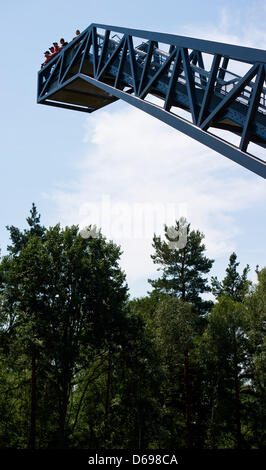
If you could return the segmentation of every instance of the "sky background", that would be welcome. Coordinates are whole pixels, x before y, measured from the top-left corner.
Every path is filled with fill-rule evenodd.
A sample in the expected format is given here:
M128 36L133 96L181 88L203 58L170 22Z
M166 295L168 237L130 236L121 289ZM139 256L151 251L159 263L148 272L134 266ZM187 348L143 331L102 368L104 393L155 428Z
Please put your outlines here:
M0 31L2 42L1 62L0 161L0 245L3 255L9 242L7 224L25 228L32 201L36 204L44 225L49 226L59 222L64 225L79 224L81 228L90 223L100 223L103 234L120 244L123 252L120 264L126 273L131 296L143 296L149 289L147 278L156 277L156 269L151 260L153 233L163 233L163 223L173 224L175 216L186 215L193 228L201 230L205 235L207 255L216 259L211 274L223 278L231 252L236 251L242 270L247 263L251 266L250 279L255 280L255 266L265 266L265 210L266 188L263 179L142 112L119 101L87 117L84 113L36 105L36 79L44 51L63 36L67 42L72 39L77 28L82 31L92 23L98 23L164 32L266 49L266 3L260 0L184 1L167 0L163 2L149 1L86 1L82 0L58 2L50 1L43 2L14 0L1 6ZM137 215L148 203L157 217L141 220ZM103 216L109 203L109 216Z

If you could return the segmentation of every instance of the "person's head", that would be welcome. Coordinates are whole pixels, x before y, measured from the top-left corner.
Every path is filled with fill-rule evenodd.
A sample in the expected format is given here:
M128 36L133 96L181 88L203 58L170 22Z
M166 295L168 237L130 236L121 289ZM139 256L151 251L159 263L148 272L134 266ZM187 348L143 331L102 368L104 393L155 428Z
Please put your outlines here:
M45 51L44 56L45 54L46 59L47 58L50 56L50 52L49 51Z
M63 45L65 42L64 38L61 38L60 40L60 44Z
M54 48L53 46L48 49L52 52L50 53L53 53L55 49Z
M53 42L54 49L55 48L59 47L58 46L58 43L57 42Z
M77 36L81 33L80 32L77 28L76 32L76 36Z

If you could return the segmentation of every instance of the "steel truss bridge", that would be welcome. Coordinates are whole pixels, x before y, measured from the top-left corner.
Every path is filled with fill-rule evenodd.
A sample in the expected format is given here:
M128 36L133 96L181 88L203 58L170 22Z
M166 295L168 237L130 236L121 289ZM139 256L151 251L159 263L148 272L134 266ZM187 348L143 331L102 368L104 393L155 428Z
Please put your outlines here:
M266 51L262 50L167 34L96 24L92 24L57 54L38 74L37 103L90 113L120 99L144 111L261 176L266 178L266 162L254 154L247 152L248 146L252 146L253 153L258 153L259 147L266 148Z

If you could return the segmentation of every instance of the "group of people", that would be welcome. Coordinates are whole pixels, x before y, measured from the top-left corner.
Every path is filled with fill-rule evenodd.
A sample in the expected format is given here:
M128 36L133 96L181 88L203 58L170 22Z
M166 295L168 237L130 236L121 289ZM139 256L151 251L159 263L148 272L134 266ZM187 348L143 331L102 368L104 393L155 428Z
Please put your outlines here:
M65 41L64 38L61 38L60 41L60 47L57 42L54 42L52 46L48 50L44 52L45 60L41 65L42 68L57 54L69 43ZM74 39L80 34L80 32L77 28Z

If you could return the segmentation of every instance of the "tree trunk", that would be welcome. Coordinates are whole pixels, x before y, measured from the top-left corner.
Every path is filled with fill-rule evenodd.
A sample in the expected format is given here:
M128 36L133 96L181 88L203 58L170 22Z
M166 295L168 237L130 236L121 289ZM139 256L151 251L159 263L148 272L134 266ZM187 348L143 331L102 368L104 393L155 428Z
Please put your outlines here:
M59 425L57 443L57 447L60 448L67 448L67 444L66 423L66 417L67 413L68 399L65 398L67 397L63 397L60 405L59 414Z
M240 410L241 405L240 400L239 377L238 376L238 368L237 349L236 340L234 337L234 375L235 397L235 406L236 428L236 437L237 449L240 449L242 446L241 421Z
M192 443L191 420L191 403L190 394L189 371L189 354L187 349L184 354L184 369L185 391L186 414L186 444L188 448L192 448ZM186 301L186 287L184 279L184 258L183 256L181 268L182 278L182 286L181 301L184 302ZM185 250L184 253L185 255Z
M65 366L62 372L62 376L60 381L58 384L58 412L59 416L57 438L57 448L68 448L68 430L66 424L67 415L69 399L70 392L71 376L69 372L70 366L65 365Z
M185 392L186 414L186 428L187 440L186 438L188 448L192 448L192 442L191 421L191 413L190 398L190 394L189 373L189 358L188 351L185 351L184 356L184 370L185 388Z
M36 445L36 412L37 406L36 385L36 350L35 345L32 345L31 366L31 420L30 425L29 444L29 448L31 449L35 449Z
M141 449L142 435L141 420L141 416L138 408L138 449Z
M109 428L108 424L109 418L109 410L110 398L111 378L111 354L109 351L108 356L108 360L107 375L106 390L106 394L105 413L105 421L104 440L105 445L106 447L107 436Z
M235 374L235 392L236 412L236 433L237 447L239 450L242 446L242 437L241 430L240 411L240 401L239 386L237 374Z

